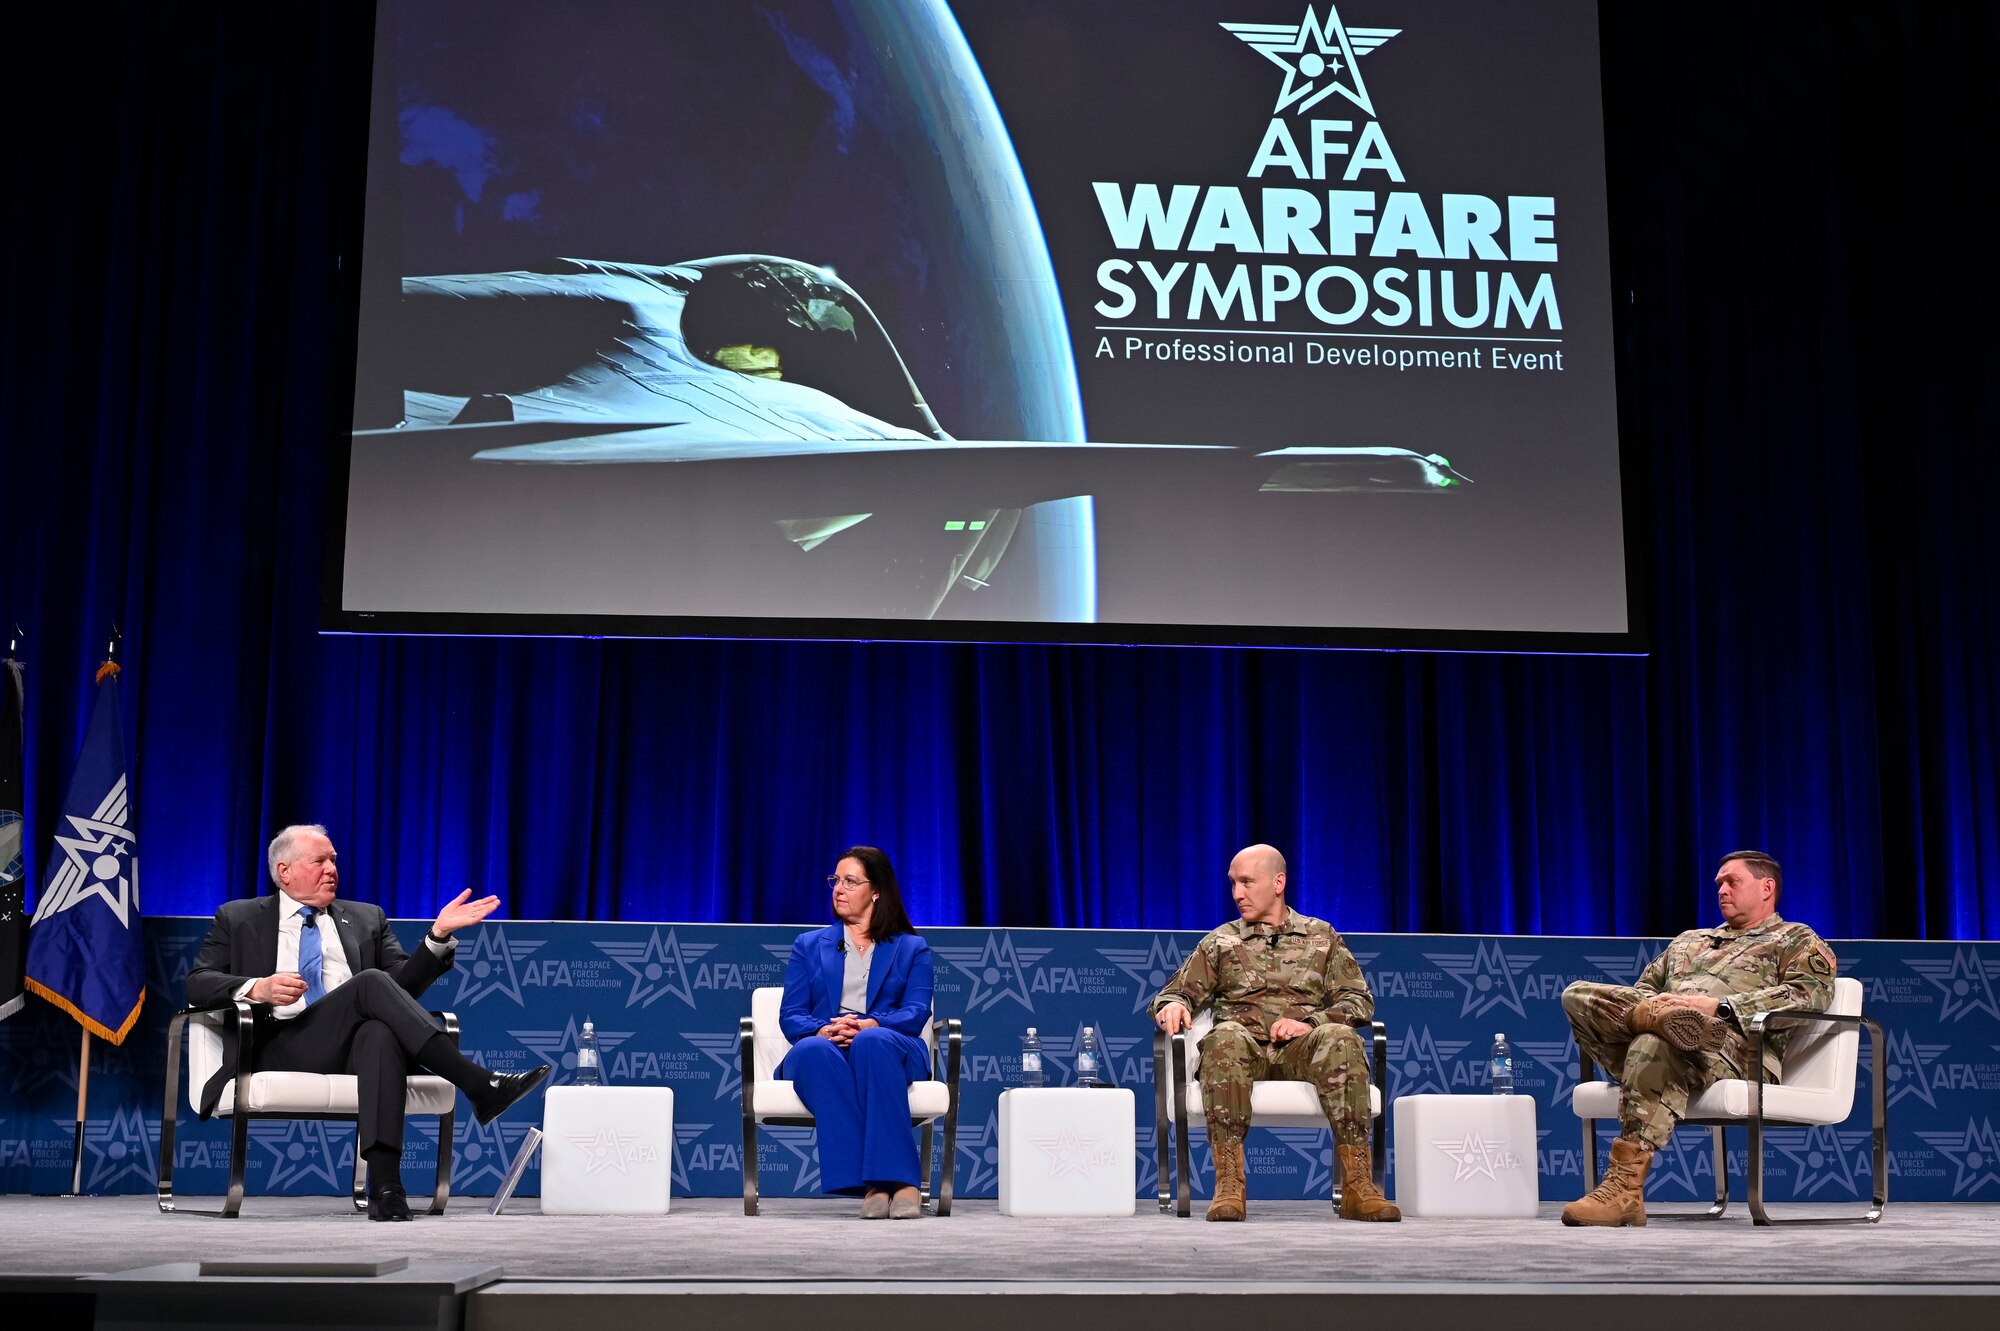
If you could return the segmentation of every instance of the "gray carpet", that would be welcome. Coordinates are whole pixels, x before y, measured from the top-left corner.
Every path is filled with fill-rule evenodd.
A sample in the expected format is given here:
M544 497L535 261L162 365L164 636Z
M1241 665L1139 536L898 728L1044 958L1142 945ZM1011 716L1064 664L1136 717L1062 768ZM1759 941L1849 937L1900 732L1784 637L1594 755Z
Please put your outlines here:
M666 1217L542 1217L528 1198L517 1214L489 1217L483 1199L461 1199L444 1217L380 1226L350 1212L342 1198L250 1198L239 1220L160 1214L150 1196L75 1199L0 1197L0 1275L82 1275L198 1258L324 1254L499 1263L510 1279L992 1281L1179 1281L1208 1270L1294 1282L1584 1282L1702 1284L1749 1275L1795 1284L2000 1284L2000 1205L1892 1204L1881 1224L1785 1230L1753 1228L1746 1211L1717 1221L1606 1231L1564 1229L1552 1204L1534 1221L1407 1220L1397 1226L1339 1222L1323 1203L1253 1203L1249 1223L1224 1226L1160 1215L1149 1202L1131 1219L1032 1220L1001 1217L993 1201L959 1201L949 1218L863 1224L846 1201L769 1199L758 1218L745 1218L738 1199L677 1199ZM187 1198L183 1205L215 1207L215 1199Z

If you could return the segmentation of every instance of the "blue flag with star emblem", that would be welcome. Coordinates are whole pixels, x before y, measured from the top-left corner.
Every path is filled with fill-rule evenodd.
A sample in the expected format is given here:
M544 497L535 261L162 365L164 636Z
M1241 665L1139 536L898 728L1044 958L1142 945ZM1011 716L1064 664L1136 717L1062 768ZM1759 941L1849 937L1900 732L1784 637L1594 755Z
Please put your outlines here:
M98 671L98 696L54 838L47 875L29 930L26 988L67 1011L92 1034L120 1044L136 1023L144 998L144 972L133 811L125 765L116 666L108 663Z

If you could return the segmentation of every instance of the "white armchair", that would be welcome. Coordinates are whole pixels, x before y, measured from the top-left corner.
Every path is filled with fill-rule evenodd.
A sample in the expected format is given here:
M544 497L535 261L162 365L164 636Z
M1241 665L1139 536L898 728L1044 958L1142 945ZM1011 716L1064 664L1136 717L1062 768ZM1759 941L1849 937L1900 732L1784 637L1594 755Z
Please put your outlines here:
M178 1123L178 1082L185 1043L189 1107L198 1113L203 1089L224 1063L228 1047L235 1044L239 1075L224 1084L214 1113L232 1121L229 1186L221 1215L232 1219L241 1212L248 1147L248 1123L254 1119L307 1119L355 1121L358 1103L357 1078L344 1074L327 1075L286 1071L255 1072L255 1024L250 1003L239 1001L218 1009L185 1009L173 1016L169 1027L157 1190L160 1211L171 1214L178 1209L173 1192L174 1145ZM423 1073L407 1078L406 1114L433 1114L441 1118L436 1173L430 1214L442 1214L448 1201L454 1152L455 1087L443 1078ZM356 1152L352 1204L357 1211L366 1211L366 1164ZM434 1013L443 1020L443 1030L456 1044L459 1027L454 1013Z
M790 1081L776 1079L776 1072L791 1047L778 1025L783 989L771 986L752 991L751 1014L739 1022L743 1124L743 1214L754 1217L759 1211L757 1125L812 1126L815 1120ZM913 1082L908 1092L912 1128L921 1127L920 1161L924 1176L919 1185L926 1203L931 1198L933 1126L942 1120L943 1138L935 1214L949 1216L953 1197L960 1073L963 1039L961 1020L946 1019L944 1048L940 1050L937 1035L938 1021L933 1017L922 1034L931 1055L933 1079Z
M1156 1139L1159 1208L1186 1218L1191 1210L1190 1123L1204 1114L1203 1092L1198 1077L1201 1041L1215 1024L1212 1008L1203 1008L1186 1032L1170 1037L1156 1029L1154 1039ZM1307 1082L1263 1081L1253 1085L1251 1099L1252 1127L1296 1127L1330 1130L1315 1087ZM1386 1120L1384 1114L1384 1088L1387 1071L1387 1042L1385 1024L1376 1019L1365 1026L1370 1053L1371 1172L1378 1187L1384 1183L1386 1164ZM1341 1200L1340 1170L1333 1169L1331 1200L1337 1211ZM1170 1171L1168 1136L1171 1128L1174 1136L1173 1165Z
M1752 1078L1717 1081L1690 1099L1684 1124L1711 1128L1714 1154L1715 1198L1706 1212L1662 1216L1673 1219L1714 1219L1724 1215L1729 1201L1724 1128L1738 1123L1748 1127L1747 1204L1756 1225L1878 1222L1886 1205L1888 1179L1884 1039L1879 1023L1861 1014L1863 991L1858 979L1838 978L1828 1011L1781 1010L1758 1013L1747 1022L1745 1047ZM1861 1215L1781 1218L1769 1214L1764 1198L1763 1129L1768 1126L1817 1126L1843 1123L1850 1115L1855 1094L1860 1032L1865 1027L1870 1034L1872 1054L1872 1199L1869 1209ZM1573 1097L1574 1111L1582 1121L1584 1190L1595 1188L1597 1179L1597 1119L1618 1117L1620 1089L1616 1083L1595 1080L1595 1069L1589 1057L1580 1055L1579 1082ZM1783 1082L1765 1083L1761 1053L1767 1036L1786 1027L1795 1027L1783 1060Z

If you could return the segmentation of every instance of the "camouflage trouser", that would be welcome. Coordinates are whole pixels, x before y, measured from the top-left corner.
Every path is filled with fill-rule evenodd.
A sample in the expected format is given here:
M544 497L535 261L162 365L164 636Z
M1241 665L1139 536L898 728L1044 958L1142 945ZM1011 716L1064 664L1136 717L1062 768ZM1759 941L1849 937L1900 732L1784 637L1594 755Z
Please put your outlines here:
M1743 1078L1745 1049L1741 1037L1733 1033L1723 1049L1713 1053L1679 1051L1654 1034L1633 1035L1627 1022L1632 1009L1651 994L1633 987L1578 981L1564 991L1562 1001L1580 1050L1613 1077L1621 1087L1619 1119L1621 1135L1660 1150L1667 1146L1693 1095L1718 1080Z
M1252 1085L1259 1080L1307 1081L1315 1084L1322 1107L1341 1145L1366 1144L1371 1116L1368 1073L1362 1041L1353 1028L1337 1023L1317 1027L1307 1034L1278 1044L1259 1040L1243 1024L1232 1021L1218 1022L1201 1041L1199 1074L1210 1141L1242 1139L1250 1126Z

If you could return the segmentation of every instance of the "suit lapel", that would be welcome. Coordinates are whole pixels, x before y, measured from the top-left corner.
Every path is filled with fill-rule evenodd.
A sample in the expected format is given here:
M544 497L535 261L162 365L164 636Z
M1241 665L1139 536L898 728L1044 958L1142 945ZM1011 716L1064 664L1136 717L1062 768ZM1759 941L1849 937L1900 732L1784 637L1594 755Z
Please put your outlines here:
M252 914L252 934L247 947L243 968L246 973L270 973L275 971L278 954L278 926L280 894L274 892L260 900L258 910Z
M335 931L350 975L358 975L364 968L356 954L359 945L356 939L356 924L345 904L337 899L328 906L328 914L334 920L336 927Z
M828 997L828 1011L836 1013L840 1010L844 983L845 953L839 948L842 926L837 923L821 937L821 970Z
M872 1013L878 1006L879 995L886 978L893 969L901 935L897 935L875 945L867 982L867 1007Z

